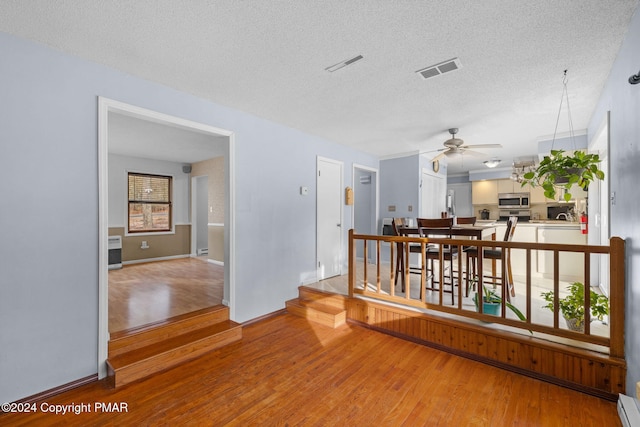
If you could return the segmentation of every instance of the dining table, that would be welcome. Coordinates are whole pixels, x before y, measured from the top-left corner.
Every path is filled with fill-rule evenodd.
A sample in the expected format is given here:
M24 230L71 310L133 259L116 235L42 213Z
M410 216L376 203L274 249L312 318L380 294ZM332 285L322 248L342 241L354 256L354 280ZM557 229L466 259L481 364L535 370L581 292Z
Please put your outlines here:
M491 224L481 225L471 225L461 224L448 228L440 228L418 227L409 226L399 227L399 234L406 236L462 236L471 237L480 240L496 240L496 226Z
M488 224L475 225L467 224L454 224L451 228L406 226L398 227L398 233L402 236L422 237L429 236L435 237L440 236L450 237L454 239L458 237L469 237L478 240L496 240L497 229L496 225ZM492 259L491 267L492 269L492 276L496 276L496 260ZM404 276L402 279L404 289Z

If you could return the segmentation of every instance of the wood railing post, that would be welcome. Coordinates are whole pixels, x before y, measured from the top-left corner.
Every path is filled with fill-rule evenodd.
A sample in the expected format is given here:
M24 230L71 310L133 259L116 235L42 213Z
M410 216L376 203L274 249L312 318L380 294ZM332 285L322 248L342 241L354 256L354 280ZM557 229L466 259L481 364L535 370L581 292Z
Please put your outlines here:
M616 357L624 358L625 354L624 349L625 323L625 307L624 303L625 299L625 241L617 236L610 239L610 315L609 319L610 323L610 355Z
M354 230L350 228L349 233L348 258L349 256L348 266L349 297L353 297L356 277L355 270L356 266L355 264L356 260L355 256Z

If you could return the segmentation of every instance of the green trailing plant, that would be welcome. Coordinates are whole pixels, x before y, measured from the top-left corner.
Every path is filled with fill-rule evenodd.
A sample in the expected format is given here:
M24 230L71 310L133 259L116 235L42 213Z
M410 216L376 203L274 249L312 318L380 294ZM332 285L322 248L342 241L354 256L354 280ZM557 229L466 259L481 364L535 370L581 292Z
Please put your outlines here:
M524 174L523 178L522 186L529 185L533 187L541 186L544 190L545 197L549 199L555 199L558 190L565 189L564 200L569 201L572 197L570 191L573 186L576 185L586 190L591 182L596 179L603 180L605 175L603 171L599 169L600 158L598 154L588 154L582 151L574 151L572 155L565 154L564 150L551 150L550 155L546 156L540 161L539 165L534 171L530 171Z
M576 330L584 330L585 315L584 298L584 285L580 282L575 282L567 287L569 293L567 296L558 299L558 304L560 311L567 321L567 324L571 326L570 323L575 324ZM590 289L590 305L591 319L603 320L605 315L609 315L609 300L605 295L599 294ZM541 296L548 303L542 307L554 311L554 291L541 292Z

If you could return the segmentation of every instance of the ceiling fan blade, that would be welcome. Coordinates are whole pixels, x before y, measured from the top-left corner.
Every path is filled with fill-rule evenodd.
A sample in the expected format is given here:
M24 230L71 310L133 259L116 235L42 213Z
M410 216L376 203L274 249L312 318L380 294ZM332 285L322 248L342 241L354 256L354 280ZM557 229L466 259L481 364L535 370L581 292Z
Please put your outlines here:
M502 148L502 145L500 144L473 144L471 145L465 145L460 148L463 148L465 149L470 148Z
M441 159L447 155L448 151L444 151L442 152L432 159L432 162L437 161Z
M484 153L476 151L465 149L460 152L465 155L469 155L481 157L485 157L488 156Z
M424 151L420 151L419 155L420 154L425 154L437 152L440 152L448 150L448 148L441 148L439 149L435 149Z

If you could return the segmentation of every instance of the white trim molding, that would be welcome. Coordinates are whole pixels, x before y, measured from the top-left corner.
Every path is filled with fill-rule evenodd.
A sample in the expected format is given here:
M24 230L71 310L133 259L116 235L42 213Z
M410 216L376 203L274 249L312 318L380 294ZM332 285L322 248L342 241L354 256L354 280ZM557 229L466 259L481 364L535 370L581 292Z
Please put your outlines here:
M109 113L117 113L144 120L158 123L169 124L191 130L195 130L218 137L222 136L228 138L228 152L225 168L228 174L225 203L225 214L227 219L225 227L225 262L225 295L231 318L235 318L235 227L235 134L231 131L177 117L110 99L98 95L98 145L99 237L98 308L98 344L97 367L99 380L107 376L106 360L108 356L108 343L109 339L108 320L108 185L108 125Z

